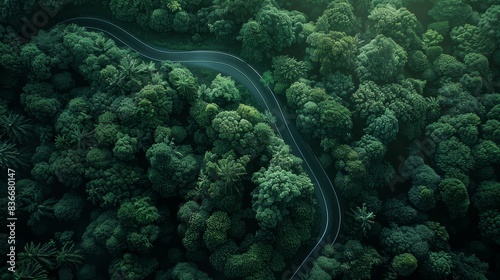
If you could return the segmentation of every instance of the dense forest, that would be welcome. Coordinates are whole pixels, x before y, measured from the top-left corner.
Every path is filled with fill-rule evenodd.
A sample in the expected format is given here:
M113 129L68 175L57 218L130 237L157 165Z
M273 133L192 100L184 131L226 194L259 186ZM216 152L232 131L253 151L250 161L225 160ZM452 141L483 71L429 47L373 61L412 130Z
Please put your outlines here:
M89 280L288 279L318 237L320 213L314 185L302 166L303 162L273 129L274 114L259 107L246 88L227 75L167 61L151 61L105 34L74 25L56 25L59 21L83 13L109 18L149 43L170 48L223 50L238 56L262 72L262 80L286 105L286 115L313 149L342 199L343 218L340 235L333 244L328 244L295 275L294 279L328 280L397 279L448 279L479 280L500 279L500 0L52 0L0 0L0 188L1 221L8 220L8 170L15 170L16 260L15 273L2 268L0 279L68 279ZM0 248L3 264L7 263L10 246L2 229Z

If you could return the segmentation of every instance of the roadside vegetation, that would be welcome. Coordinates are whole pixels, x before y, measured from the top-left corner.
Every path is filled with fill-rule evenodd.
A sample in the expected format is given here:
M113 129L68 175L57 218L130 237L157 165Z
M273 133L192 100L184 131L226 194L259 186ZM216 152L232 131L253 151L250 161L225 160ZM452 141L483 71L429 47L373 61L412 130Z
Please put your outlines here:
M0 169L15 168L18 175L16 198L18 220L17 237L18 263L14 279L247 279L281 279L316 240L320 215L312 182L302 168L301 161L275 133L269 113L255 107L245 89L230 77L186 68L170 62L152 63L107 37L75 25L59 26L42 32L19 46L13 43L20 27L12 23L40 9L34 1L5 0L0 7ZM262 79L287 106L287 116L313 148L342 199L344 212L341 233L335 244L325 246L313 263L296 277L313 280L344 279L495 279L500 277L500 97L500 2L496 0L333 0L220 1L54 0L45 3L53 8L74 9L94 7L103 10L111 18L135 26L147 39L174 36L188 48L202 46L206 40L241 57L264 73ZM0 190L0 205L7 205L6 179ZM7 256L7 240L0 240L0 254ZM8 271L4 270L0 279L11 279ZM6 211L0 211L0 218L6 219Z

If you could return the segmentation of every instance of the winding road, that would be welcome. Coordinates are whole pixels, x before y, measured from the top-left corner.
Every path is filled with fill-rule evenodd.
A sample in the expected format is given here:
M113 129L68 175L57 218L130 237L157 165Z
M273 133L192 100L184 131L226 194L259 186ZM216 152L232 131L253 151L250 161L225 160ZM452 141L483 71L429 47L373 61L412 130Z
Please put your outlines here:
M151 45L141 40L110 20L92 16L81 16L58 22L62 24L69 24L73 23L91 30L100 31L106 33L118 41L129 47L146 58L155 61L162 61L167 60L180 63L187 66L196 66L211 69L232 77L232 78L245 86L262 108L266 109L276 117L274 128L281 137L291 148L292 152L303 160L303 166L315 186L315 195L322 214L321 227L316 243L304 256L301 262L290 266L287 271L283 274L282 279L299 279L298 271L308 272L312 267L312 262L318 257L324 245L335 243L340 230L342 215L339 198L331 181L315 155L308 144L304 141L294 125L287 117L282 103L274 94L271 89L260 82L261 78L259 72L239 57L224 52L203 50L197 51L183 51L171 50Z

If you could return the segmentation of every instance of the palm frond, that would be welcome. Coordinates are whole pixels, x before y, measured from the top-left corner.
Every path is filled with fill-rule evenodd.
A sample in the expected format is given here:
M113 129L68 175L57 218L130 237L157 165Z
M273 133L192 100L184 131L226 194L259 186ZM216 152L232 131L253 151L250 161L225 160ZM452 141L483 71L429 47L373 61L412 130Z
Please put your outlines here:
M93 131L86 130L79 127L75 127L77 128L74 128L68 133L67 138L70 144L76 148L79 149L84 149L89 147L95 144L97 142L96 141L93 136Z
M55 269L57 264L56 261L57 252L54 241L50 240L49 242L41 244L41 243L35 245L32 241L24 246L24 250L19 256L20 261L31 262L37 263L44 268L51 270Z
M30 156L26 149L18 150L15 144L7 142L0 141L0 167L4 169L7 168L24 168L28 166L30 161Z
M208 193L208 188L210 185L210 180L203 170L202 170L199 175L198 180L194 189L188 191L187 196L188 199L192 199L196 200L198 199L202 199L206 197Z
M74 243L66 243L62 248L57 255L57 262L58 266L66 265L67 266L71 268L76 268L83 262L84 258L84 257L80 250L75 247Z
M265 121L269 124L275 124L276 122L276 118L270 111L266 109L262 115L264 119L264 121Z
M30 123L31 121L22 115L11 113L12 114L0 116L0 129L2 136L5 135L12 141L18 143L24 143L28 141L33 133L34 126Z
M70 142L67 138L65 134L61 135L62 134L57 134L55 138L55 145L56 149L61 150L63 150L69 148L70 144Z
M24 280L28 279L35 280L44 280L48 279L48 274L46 270L37 262L36 262L32 260L25 259L27 260L21 261L19 262L16 271L13 275L15 280Z
M366 207L366 203L362 203L362 207L357 206L356 209L350 208L351 212L346 213L350 216L353 217L358 224L358 227L362 230L365 235L368 229L369 230L370 230L376 216L373 212L369 212Z
M45 200L42 204L38 205L36 211L32 213L32 217L37 221L40 221L42 217L46 216L47 217L52 217L54 216L53 211L54 205L55 205L57 201L54 197L49 199Z

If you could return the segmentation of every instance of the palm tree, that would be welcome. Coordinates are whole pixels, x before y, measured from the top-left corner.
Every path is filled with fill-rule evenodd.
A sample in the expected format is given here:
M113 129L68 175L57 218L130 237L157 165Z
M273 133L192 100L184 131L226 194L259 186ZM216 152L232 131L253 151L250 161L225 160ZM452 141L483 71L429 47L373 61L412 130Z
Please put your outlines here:
M190 102L194 101L196 96L197 88L197 80L187 69L181 68L174 68L169 74L169 80L173 85L178 92L182 95Z
M7 115L0 116L0 125L1 137L6 136L12 141L18 143L25 143L30 139L33 132L33 126L30 119L28 119L21 115L12 113Z
M371 225L375 222L374 221L376 215L372 212L368 212L365 203L363 203L361 209L358 205L355 209L351 209L351 212L347 214L349 215L355 219L355 221L359 223L359 227L363 232L365 235L367 230L371 229Z
M5 169L10 168L24 168L29 166L30 158L30 154L24 149L18 150L15 144L7 142L0 141L0 167Z
M97 37L94 42L96 46L99 50L102 50L107 51L115 46L112 40L108 38L101 36Z
M173 13L177 12L178 11L182 10L181 4L177 1L173 0L170 0L168 4L167 2L167 8Z
M196 182L197 187L202 188L200 189L205 189L209 186L210 182L209 178L208 177L205 173L204 170L201 170L199 175L197 183Z
M168 82L164 80L162 74L156 72L151 75L151 79L150 84L153 85L160 85L165 87L168 86Z
M194 77L190 76L185 76L181 79L180 79L176 85L177 89L178 90L180 94L184 96L188 102L192 102L195 100L197 88L196 85L196 80Z
M141 63L143 68L143 70L147 76L151 76L155 73L157 73L157 71L156 64L153 62L151 61L147 63L143 62Z
M72 243L65 243L64 245L58 253L56 258L57 262L57 265L60 266L65 265L72 268L76 268L83 262L84 258L83 254L80 251L80 250L75 247L74 243L70 242Z
M53 271L63 266L66 266L72 268L76 268L83 262L84 258L83 254L76 248L73 242L64 244L60 251L56 249L56 244L52 239L49 242L36 244L32 242L25 244L24 251L19 254L19 266L14 279L49 279L47 276L49 271Z
M80 36L84 34L84 32L86 32L85 28L80 26L76 24L70 24L63 29L63 35L72 34L80 35Z
M46 200L42 203L37 206L36 211L31 214L31 216L30 220L33 219L36 221L40 221L43 216L44 218L44 216L53 218L54 216L53 211L54 213L54 205L56 204L57 200L58 199L52 198Z
M146 14L150 14L151 11L154 6L153 3L153 1L149 0L138 0L138 6L140 10L145 11Z
M206 174L204 170L201 170L195 187L186 194L186 198L190 200L202 200L207 196L209 187L211 183L210 179Z
M144 83L148 73L151 71L151 64L147 65L148 64L141 63L130 55L128 55L120 60L118 67L119 72L117 76L115 84L117 85L122 92L135 91L139 90Z
M247 174L245 167L240 163L235 161L232 156L227 158L224 158L219 160L216 165L216 171L226 191L228 187L233 186L239 193L239 185L235 184L241 180L241 177Z
M37 262L33 261L20 261L17 268L16 269L16 273L14 273L14 279L17 280L27 279L38 280L44 280L49 279L47 271Z
M55 136L54 144L55 144L56 149L61 150L67 149L70 145L71 144L69 140L68 138L67 140L66 134L59 134Z
M96 141L93 136L94 132L80 127L74 127L68 134L66 138L68 139L69 144L75 145L74 146L78 149L84 149L93 145L97 142Z
M271 125L276 123L276 118L270 111L266 109L262 115L263 118L265 122Z
M48 242L43 244L39 243L40 244L35 244L31 242L25 245L24 251L19 254L19 259L21 262L32 263L37 263L46 269L51 270L55 269L57 266L56 262L57 250L55 246L55 243L52 239Z

